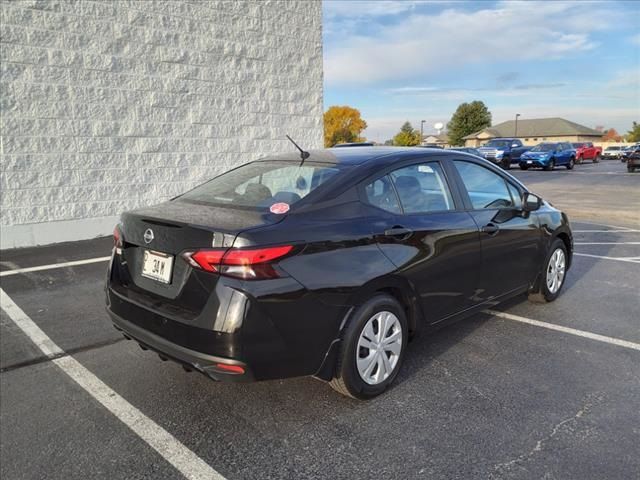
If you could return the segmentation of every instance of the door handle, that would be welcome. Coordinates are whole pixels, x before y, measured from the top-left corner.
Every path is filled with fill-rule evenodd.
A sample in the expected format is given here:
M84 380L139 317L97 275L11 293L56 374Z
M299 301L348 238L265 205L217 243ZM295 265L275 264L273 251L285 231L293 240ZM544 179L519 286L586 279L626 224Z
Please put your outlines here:
M482 228L482 232L486 233L491 236L495 236L499 231L500 230L498 226L493 223L489 223L483 227Z
M392 237L399 240L403 240L408 238L412 235L413 231L407 228L399 226L395 226L392 228L384 231L384 235L387 236Z

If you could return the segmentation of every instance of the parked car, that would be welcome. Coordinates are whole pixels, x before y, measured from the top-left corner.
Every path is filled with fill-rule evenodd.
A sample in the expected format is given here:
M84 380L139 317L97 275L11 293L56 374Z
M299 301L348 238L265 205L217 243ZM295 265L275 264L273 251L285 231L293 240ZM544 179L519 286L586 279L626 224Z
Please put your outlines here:
M631 173L631 172L635 172L636 169L640 168L640 144L636 144L631 152L626 159L627 167L627 171Z
M535 301L552 301L559 295L572 260L573 242L568 217L531 192L515 178L481 158L455 151L431 151L420 148L363 147L331 149L276 156L244 164L166 203L123 213L114 233L114 247L107 278L106 295L107 310L116 328L143 347L216 380L237 382L311 375L329 382L340 393L362 399L379 395L393 382L407 353L408 339L419 332L436 329L525 292Z
M482 157L492 162L501 166L505 169L509 169L513 163L519 163L520 157L523 153L531 149L533 147L524 146L520 140L516 138L497 138L491 140L481 147L477 149Z
M474 148L466 147L452 147L451 150L453 150L467 153L481 157L483 157L482 156L478 150Z
M635 151L640 145L640 144L635 144L633 145L627 146L622 149L620 153L620 159L622 162L626 162L631 153Z
M594 163L598 163L600 161L602 154L602 148L598 146L594 146L592 142L579 142L571 144L576 151L576 163L580 164L585 160L590 160Z
M431 148L435 148L444 149L444 146L440 144L432 143L425 143L421 145L417 145L420 147Z
M557 166L564 166L570 170L574 168L576 156L576 152L571 143L565 142L550 142L546 143L540 143L527 152L521 155L519 165L521 169L526 170L529 168L542 168L545 170L552 170Z
M605 149L602 153L602 158L605 159L619 159L621 155L622 149L622 147L618 146L610 146L605 148Z

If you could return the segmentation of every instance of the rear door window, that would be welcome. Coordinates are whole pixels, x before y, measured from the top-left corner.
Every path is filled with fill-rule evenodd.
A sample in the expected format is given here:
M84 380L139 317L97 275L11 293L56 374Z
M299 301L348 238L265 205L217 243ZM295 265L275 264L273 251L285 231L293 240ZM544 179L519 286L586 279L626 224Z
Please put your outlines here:
M392 178L405 214L414 214L453 210L455 208L448 185L439 162L429 162L408 166L397 170L389 174Z
M386 175L365 186L365 195L369 204L376 207L396 214L401 213L400 205L395 191L389 176Z

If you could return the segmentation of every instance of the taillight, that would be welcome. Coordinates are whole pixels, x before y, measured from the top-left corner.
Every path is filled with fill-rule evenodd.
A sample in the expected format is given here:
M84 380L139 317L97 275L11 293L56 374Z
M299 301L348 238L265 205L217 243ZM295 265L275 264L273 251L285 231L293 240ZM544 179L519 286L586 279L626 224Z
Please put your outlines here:
M121 255L122 251L123 243L123 238L122 234L118 225L116 225L114 229L113 234L114 248L116 249L116 253Z
M194 252L186 252L181 256L192 266L210 272L216 272L224 275L247 279L260 279L277 278L281 276L271 263L291 252L294 246L282 246L246 249L230 249L226 250L214 249L201 250Z

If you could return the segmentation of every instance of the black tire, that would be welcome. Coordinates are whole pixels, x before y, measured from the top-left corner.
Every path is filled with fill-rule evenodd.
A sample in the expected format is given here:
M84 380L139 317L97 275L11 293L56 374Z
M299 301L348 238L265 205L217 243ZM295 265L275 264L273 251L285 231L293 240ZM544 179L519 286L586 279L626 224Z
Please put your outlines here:
M633 173L635 171L635 167L629 166L627 166L627 169L628 173Z
M553 159L551 159L548 165L542 168L546 171L553 171L555 167L555 160Z
M368 399L382 394L395 379L402 365L408 341L408 324L404 310L395 298L387 294L378 294L357 308L352 314L342 336L340 349L333 379L329 382L331 387L338 392L346 396L358 399ZM393 313L400 322L402 333L402 345L398 360L391 374L385 380L375 385L368 384L362 379L356 364L356 353L361 333L370 319L377 313L387 311Z
M529 167L526 165L520 164L519 166L521 170L528 170Z
M582 164L584 159L583 156L584 155L581 155L577 157L576 163L578 164Z
M573 169L575 165L575 161L573 157L571 157L569 162L566 166L567 170L571 170Z
M559 295L566 281L566 276L568 264L568 259L566 245L561 239L556 238L552 243L546 256L540 274L538 291L529 293L529 300L536 303L546 303L554 301ZM551 292L548 287L546 280L546 276L550 260L557 249L561 249L565 257L565 270L563 279L559 287L556 292Z
M594 159L593 158L593 163L599 163L601 159L601 157L598 153Z
M502 168L506 170L508 170L511 168L511 164L510 157L506 156L508 157L503 157L501 164Z

